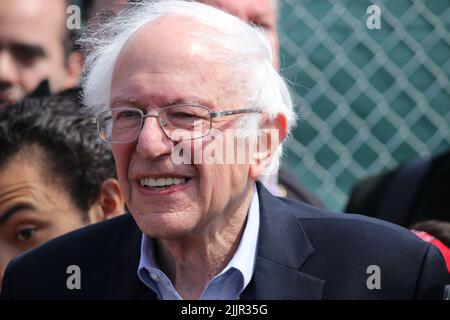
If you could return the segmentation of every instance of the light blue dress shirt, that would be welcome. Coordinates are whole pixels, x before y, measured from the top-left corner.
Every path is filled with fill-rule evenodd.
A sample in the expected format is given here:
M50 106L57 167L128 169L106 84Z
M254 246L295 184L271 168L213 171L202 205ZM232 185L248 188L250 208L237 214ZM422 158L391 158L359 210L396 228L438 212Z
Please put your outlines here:
M201 295L199 299L206 300L234 300L239 299L240 295L249 283L253 275L260 222L259 200L256 188L254 185L254 195L250 205L246 225L239 245L234 255L226 267L208 283ZM161 300L181 300L182 298L176 290L168 277L159 267L155 259L154 244L152 238L143 234L141 242L141 252L140 261L137 273L140 280L157 294L157 298Z

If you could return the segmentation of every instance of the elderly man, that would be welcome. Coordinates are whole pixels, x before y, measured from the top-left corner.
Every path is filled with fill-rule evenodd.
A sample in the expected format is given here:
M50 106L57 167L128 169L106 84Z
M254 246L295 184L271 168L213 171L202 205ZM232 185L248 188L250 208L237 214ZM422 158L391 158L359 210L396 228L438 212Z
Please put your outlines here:
M286 136L294 121L291 101L286 84L274 68L268 39L259 31L228 14L203 4L179 1L145 2L112 20L85 42L93 46L86 60L85 100L98 114L97 121L100 137L111 144L116 163L118 178L131 214L66 235L16 259L8 266L1 294L3 299L37 298L84 299L106 298L119 299L343 299L347 298L384 299L442 298L445 285L449 280L443 259L435 248L423 242L406 230L391 224L360 216L341 216L271 195L257 180L272 166L276 167L280 141ZM245 162L232 163L219 161L221 151L245 152ZM198 153L216 156L216 161L205 163L195 158ZM268 141L253 148L240 148L239 140L244 140L250 147L252 141ZM232 141L231 148L220 145L220 141ZM235 133L246 127L244 137ZM179 162L180 149L185 161Z
M268 37L273 51L274 57L271 62L277 69L279 65L279 44L277 32L277 0L198 0L198 1L218 8L234 15L244 21L255 26L262 28ZM319 199L300 184L285 165L281 164L278 172L275 172L264 181L266 187L272 194L298 200L308 204L322 208L324 206ZM122 9L128 3L141 1L139 0L98 0L93 3L93 7L89 11L89 16L93 18L97 14L102 13L108 13L113 11Z
M19 1L9 0L2 0L0 4L0 109L8 105L19 101L37 89L37 88L54 93L74 87L78 85L81 68L81 54L72 51L71 38L66 25L66 10L69 0L23 0Z

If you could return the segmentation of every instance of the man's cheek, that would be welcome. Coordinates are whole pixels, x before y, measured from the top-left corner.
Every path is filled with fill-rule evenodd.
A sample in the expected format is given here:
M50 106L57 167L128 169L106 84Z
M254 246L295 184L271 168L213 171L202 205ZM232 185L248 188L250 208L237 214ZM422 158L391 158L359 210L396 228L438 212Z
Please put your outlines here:
M29 93L35 90L40 83L44 80L49 80L49 73L50 67L46 64L39 62L35 62L30 66L22 66L20 74L21 75L22 85L24 90Z

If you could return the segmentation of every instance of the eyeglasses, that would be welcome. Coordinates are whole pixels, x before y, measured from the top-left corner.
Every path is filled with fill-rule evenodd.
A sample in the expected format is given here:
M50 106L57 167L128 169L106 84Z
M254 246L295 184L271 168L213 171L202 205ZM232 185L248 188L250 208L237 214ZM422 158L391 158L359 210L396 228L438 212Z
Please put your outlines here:
M219 117L228 116L245 113L261 113L259 109L253 108L221 111L219 112L212 112L208 107L191 104L179 104L169 106L162 108L158 111L146 114L141 109L127 108L114 108L99 114L96 119L98 132L102 141L113 143L129 143L135 141L138 137L143 127L146 118L153 117L157 119L161 129L170 140L176 142L201 138L210 134L212 125L212 119Z

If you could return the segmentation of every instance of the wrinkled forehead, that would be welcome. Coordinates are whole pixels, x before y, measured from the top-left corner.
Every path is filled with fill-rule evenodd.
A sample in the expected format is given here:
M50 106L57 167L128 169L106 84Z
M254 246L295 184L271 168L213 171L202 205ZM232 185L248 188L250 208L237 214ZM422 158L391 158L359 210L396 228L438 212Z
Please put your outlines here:
M139 63L156 67L166 67L167 65L176 66L187 66L190 64L200 64L200 62L213 62L211 56L213 48L212 42L207 40L208 36L213 35L216 31L190 19L179 16L165 16L143 26L132 35L125 43L116 62L116 68L128 62Z
M237 68L235 63L239 59L237 55L218 45L211 40L221 32L195 21L181 16L167 16L143 26L128 39L123 47L115 64L111 85L112 99L118 95L144 92L148 90L158 91L178 90L177 95L206 95L216 103L238 103L230 100L239 100L242 96L242 86L238 85ZM163 95L169 95L166 91Z

